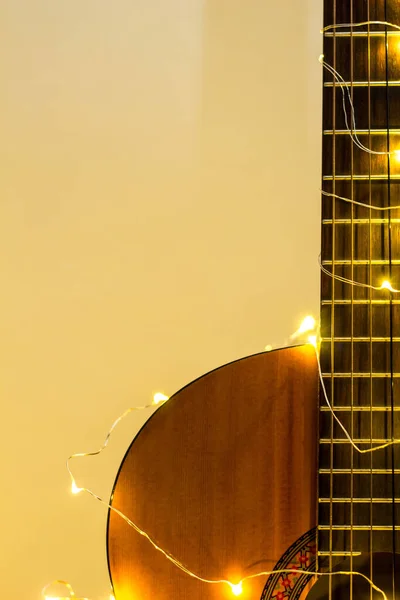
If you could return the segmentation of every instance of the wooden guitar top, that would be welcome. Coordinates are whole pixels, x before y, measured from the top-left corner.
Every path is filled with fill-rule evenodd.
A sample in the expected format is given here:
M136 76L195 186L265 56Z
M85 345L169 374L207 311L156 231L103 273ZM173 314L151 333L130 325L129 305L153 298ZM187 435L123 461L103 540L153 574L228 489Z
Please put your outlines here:
M316 525L318 374L314 349L309 345L258 354L228 364L201 377L182 389L155 412L133 441L123 461L115 483L112 504L148 533L156 543L175 557L196 574L208 579L227 579L235 583L247 575L272 569L286 549L308 530ZM108 528L108 560L116 600L197 600L234 598L229 585L203 583L181 571L116 514L110 511ZM244 581L242 599L260 599L267 575Z

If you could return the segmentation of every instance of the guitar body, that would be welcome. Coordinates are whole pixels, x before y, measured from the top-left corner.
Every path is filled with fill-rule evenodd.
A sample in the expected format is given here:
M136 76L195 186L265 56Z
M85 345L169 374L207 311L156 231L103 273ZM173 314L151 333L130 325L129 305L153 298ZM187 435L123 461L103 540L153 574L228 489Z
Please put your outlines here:
M317 520L318 372L314 348L307 345L258 354L230 363L199 378L179 391L157 410L134 439L120 467L112 495L112 506L127 516L159 545L197 575L211 580L228 579L235 584L245 576L277 568L310 568L315 560L315 528ZM110 510L108 526L108 554L109 568L116 600L196 600L233 598L229 585L204 583L181 571L114 512ZM308 577L276 576L247 579L243 585L242 599L299 598L303 593Z

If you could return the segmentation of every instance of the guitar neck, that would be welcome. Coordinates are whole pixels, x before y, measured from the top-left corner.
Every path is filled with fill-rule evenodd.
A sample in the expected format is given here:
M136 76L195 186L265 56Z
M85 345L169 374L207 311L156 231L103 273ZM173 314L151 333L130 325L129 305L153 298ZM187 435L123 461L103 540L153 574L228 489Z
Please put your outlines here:
M321 367L328 397L340 420L359 447L365 449L400 436L400 295L378 287L386 280L396 289L400 289L400 209L391 208L400 205L400 162L394 153L400 146L400 30L373 21L389 22L400 25L400 3L395 0L326 0L324 14L323 125L322 194L321 301ZM345 555L362 551L392 551L394 543L400 548L400 448L395 446L362 455L353 448L328 408L325 397L321 392L320 410L319 505L319 553L332 563Z

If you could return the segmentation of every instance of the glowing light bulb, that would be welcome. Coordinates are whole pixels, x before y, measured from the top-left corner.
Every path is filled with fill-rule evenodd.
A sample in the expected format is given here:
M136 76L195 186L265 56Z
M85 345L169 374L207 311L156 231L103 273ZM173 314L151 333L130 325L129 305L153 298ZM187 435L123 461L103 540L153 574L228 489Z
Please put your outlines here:
M400 149L396 150L395 149L394 154L395 160L398 162L400 162Z
M317 348L317 336L315 335L310 335L308 338L308 343L309 343L315 347L313 348Z
M160 392L158 392L154 394L153 399L154 404L159 404L159 403L167 401L169 398L169 397Z
M311 316L306 316L308 317L305 317L300 326L298 330L299 333L304 333L308 331L312 331L315 327L316 323L315 319Z
M386 289L392 292L394 292L395 291L390 282L391 281L385 280L381 285L380 289Z
M305 317L301 323L299 328L291 335L291 339L294 339L300 336L309 331L311 332L312 331L316 329L316 320L310 315L309 315Z
M238 584L229 584L231 587L232 593L236 596L237 596L241 595L243 591L242 582L241 580Z
M71 487L71 491L73 494L77 494L81 492L83 489L84 488L79 488L76 484L74 480L73 479Z

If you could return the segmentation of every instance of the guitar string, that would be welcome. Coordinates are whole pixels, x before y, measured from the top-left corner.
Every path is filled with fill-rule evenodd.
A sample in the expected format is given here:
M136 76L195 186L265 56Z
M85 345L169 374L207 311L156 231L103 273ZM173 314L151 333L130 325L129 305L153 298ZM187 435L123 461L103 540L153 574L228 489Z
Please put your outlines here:
M334 452L332 440L333 438L333 426L334 422L331 418L331 429L330 427L331 438L329 464L330 469L329 478L330 499L329 512L329 521L330 525L329 532L329 571L333 570L333 531L332 527L333 519L333 480ZM333 81L332 92L332 103L333 107L332 114L332 153L331 158L333 179L332 184L333 193L336 191L336 182L334 176L336 172L336 138L335 134L336 128L336 87ZM330 357L331 369L330 388L331 398L334 399L335 395L335 387L336 383L333 375L335 360L334 343L330 344ZM332 207L332 252L335 252L336 239L335 228L336 207L334 203ZM333 36L333 55L334 67L336 67L336 47L337 43L335 30ZM331 314L331 330L335 331L335 306L333 303ZM337 0L333 0L333 19L336 23L337 5ZM332 596L332 578L328 579L328 586L329 600ZM335 297L335 290L333 285L332 290L332 301ZM336 266L333 264L333 272ZM321 567L318 563L318 571ZM320 542L317 537L317 544Z
M350 347L351 355L351 373L350 396L351 417L350 418L350 433L352 438L354 438L354 413L353 409L354 405L354 343L353 339L354 335L354 287L351 287L351 343ZM353 556L354 534L353 526L354 512L353 498L354 496L354 449L350 445L350 469L351 471L350 480L350 559L349 569L353 571ZM349 97L354 108L354 90L353 86L354 78L354 58L353 35L353 28L351 28L350 45L350 90ZM354 279L354 226L353 222L354 216L354 205L351 206L351 278ZM351 167L351 180L350 191L351 197L354 197L354 144L350 143ZM353 576L350 579L350 600L353 600ZM353 22L353 11L354 1L350 1L350 21ZM354 123L355 127L355 117L353 109ZM333 444L331 444L332 451L333 453ZM332 397L332 404L335 398Z
M368 25L367 55L368 65L368 138L369 146L372 142L371 135L371 47L370 25ZM370 417L369 421L370 435L370 448L373 448L373 410L374 396L373 383L372 358L369 362L370 369L369 376L369 403ZM374 488L373 484L374 480L373 476L374 456L371 451L369 458L369 465L371 472L369 486L370 501L369 504L369 521L372 525L374 512L373 495ZM373 348L372 335L373 327L372 290L369 290L369 330L370 334L369 351L370 358L373 356ZM372 211L370 207L369 212L369 266L368 271L369 281L372 282L372 246L371 242L372 238ZM371 528L369 539L369 550L370 554L369 567L369 576L373 578L373 561L374 533ZM370 206L372 203L372 182L371 178L372 168L372 156L369 155L368 166L369 170L368 193ZM367 1L368 19L370 16L370 0ZM372 599L372 592L369 597Z

